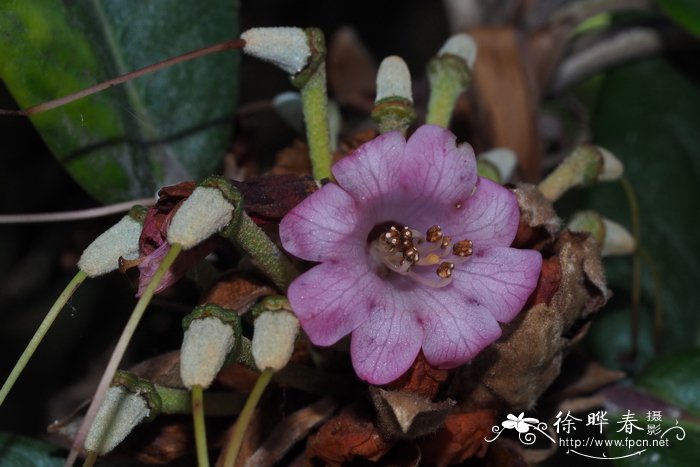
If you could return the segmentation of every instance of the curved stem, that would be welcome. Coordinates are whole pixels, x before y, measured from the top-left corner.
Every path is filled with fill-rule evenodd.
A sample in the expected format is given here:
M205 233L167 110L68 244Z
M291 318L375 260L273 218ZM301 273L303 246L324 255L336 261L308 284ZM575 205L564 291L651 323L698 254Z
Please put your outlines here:
M87 278L87 274L81 270L74 277L59 296L50 309L37 329L34 335L19 358L7 379L0 390L0 406L2 405L6 397L17 380L58 315L75 291L82 283Z
M621 182L627 198L630 210L632 223L632 231L637 247L632 259L632 279L631 302L632 319L631 322L631 358L633 359L637 356L638 348L639 312L639 307L641 291L641 263L640 258L641 242L640 238L641 234L639 208L637 197L634 188L627 177L622 177Z
M18 224L71 221L77 220L90 219L106 216L128 211L135 205L140 205L149 206L155 204L157 198L149 197L115 204L80 210L61 212L0 215L0 224Z
M103 401L109 386L140 320L163 277L175 260L182 249L181 245L173 244L161 263L145 291L138 301L127 323L124 328L101 379L87 412L73 442L72 449L64 466L71 467L75 461L79 451Z
M266 368L260 375L248 398L244 407L237 421L232 435L227 448L223 463L223 467L233 467L236 461L246 432L255 409L274 372L271 368Z
M198 467L209 467L209 461L207 445L205 420L204 415L203 389L201 385L194 385L191 390L192 396L192 413L193 417L195 441L197 457Z

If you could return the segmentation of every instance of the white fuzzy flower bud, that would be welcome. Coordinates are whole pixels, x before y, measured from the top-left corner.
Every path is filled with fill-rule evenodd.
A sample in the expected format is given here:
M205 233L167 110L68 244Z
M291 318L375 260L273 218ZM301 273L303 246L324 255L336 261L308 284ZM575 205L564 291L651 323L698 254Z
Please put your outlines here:
M445 54L455 55L462 58L468 65L469 69L473 68L476 59L477 51L477 46L472 37L465 33L461 33L452 36L447 40L437 54L439 56Z
M120 221L95 239L84 251L78 263L78 267L90 277L96 277L116 270L119 266L119 258L132 259L138 257L139 247L139 240L143 225L128 215L123 217Z
M508 181L512 175L517 165L517 158L515 153L511 149L505 148L496 148L489 151L482 153L478 156L478 159L487 161L497 168L501 181L504 182Z
M103 455L111 451L124 440L127 435L151 413L146 401L142 396L129 392L120 386L112 386L107 391L106 396L86 437L84 445L87 450Z
M227 356L234 346L235 341L234 332L231 326L214 317L193 319L185 333L181 349L180 374L184 385L189 389L196 385L206 388L210 386L212 382L224 364Z
M603 218L603 222L605 230L604 240L601 250L601 256L624 255L630 255L636 250L636 243L634 238L628 230L620 224L605 218Z
M612 181L620 179L624 172L624 167L621 161L610 152L602 147L598 147L602 155L603 163L601 171L598 177L598 181Z
M241 38L246 41L243 51L248 54L275 65L292 75L299 73L307 64L311 51L305 31L299 28L291 27L270 27L268 28L252 28L241 34Z
M376 79L377 89L375 102L379 102L383 99L391 97L397 97L405 99L413 103L411 84L411 76L408 68L405 62L401 57L395 56L388 56L380 64Z
M168 232L168 242L171 244L180 243L185 251L197 245L219 231L231 221L234 208L218 189L206 187L197 187L181 206L173 217Z
M299 331L299 323L296 317L290 313L281 311L264 311L254 322L254 333L252 341L252 353L256 366L261 370L268 368L277 371L285 367L292 355L295 340Z

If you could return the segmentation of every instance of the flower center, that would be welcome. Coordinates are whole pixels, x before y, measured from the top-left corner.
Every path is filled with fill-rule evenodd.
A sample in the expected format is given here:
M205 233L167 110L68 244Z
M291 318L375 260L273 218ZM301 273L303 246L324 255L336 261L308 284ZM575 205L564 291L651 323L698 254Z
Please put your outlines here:
M442 228L438 225L431 226L424 234L407 226L400 228L395 225L391 225L376 238L371 242L370 251L373 257L382 263L388 270L410 278L420 283L431 287L440 288L450 284L455 266L466 261L473 251L472 241L464 239L453 243L451 238L443 234ZM434 270L436 275L426 274L426 267Z

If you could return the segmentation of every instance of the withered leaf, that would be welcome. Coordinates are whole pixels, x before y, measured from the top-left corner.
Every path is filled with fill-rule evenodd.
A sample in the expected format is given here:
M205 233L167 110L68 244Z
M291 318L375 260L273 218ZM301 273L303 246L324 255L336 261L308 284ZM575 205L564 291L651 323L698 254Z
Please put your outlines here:
M248 179L244 182L231 181L239 190L243 196L246 212L255 220L259 222L270 222L277 221L309 195L319 188L312 177L307 175L302 176L290 174L285 175L270 175Z
M426 465L444 466L460 464L473 456L483 456L488 446L485 439L488 435L492 434L492 428L496 422L496 412L491 410L478 410L473 412L461 413L453 413L447 416L443 426L437 433L420 441L420 445Z
M280 460L292 446L307 436L312 429L325 420L333 413L337 406L336 402L327 396L318 401L291 414L279 423L261 445L245 463L245 467L262 467L271 466Z
M370 387L370 394L377 413L380 430L390 439L405 438L410 439L434 432L440 428L450 411L455 406L455 401L449 399L439 402L433 402L414 393L402 391L389 391L375 387Z
M307 449L309 459L317 458L332 466L340 466L345 462L349 462L358 457L372 461L376 461L389 451L394 444L383 437L373 422L371 417L357 406L351 406L342 410L340 414L327 421L316 434L309 438Z
M406 373L396 380L386 386L387 389L401 391L410 392L428 399L434 399L438 393L442 384L447 380L449 373L447 370L438 369L430 366L421 351L415 361Z
M211 303L227 309L235 310L240 314L245 312L259 299L265 296L272 295L278 293L266 281L254 275L238 271L231 271L218 278L216 283L210 289L202 301L202 303Z

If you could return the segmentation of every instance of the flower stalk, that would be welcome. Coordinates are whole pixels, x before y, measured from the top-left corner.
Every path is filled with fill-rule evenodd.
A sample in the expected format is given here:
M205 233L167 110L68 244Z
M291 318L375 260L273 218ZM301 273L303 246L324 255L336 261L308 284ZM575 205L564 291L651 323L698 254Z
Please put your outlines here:
M449 38L435 57L430 60L427 69L430 86L430 96L426 123L448 128L457 99L462 92L466 91L471 82L472 69L476 58L476 44L468 34L458 34Z
M138 241L145 216L146 208L137 205L131 208L130 212L116 224L102 234L89 245L83 253L78 264L79 270L51 307L0 389L0 407L57 317L67 302L86 278L102 275L117 269L121 257L128 258L138 254Z
M261 230L243 210L243 199L240 193L232 184L222 177L210 177L202 183L202 186L217 188L232 205L235 215L231 222L221 231L221 235L238 245L253 258L255 263L272 281L281 291L285 291L290 283L298 274L295 267L268 236Z
M246 42L243 52L274 64L288 73L293 83L300 91L313 174L317 180L331 178L331 153L330 134L328 118L328 105L325 62L326 52L325 40L322 31L316 27L303 30L298 28L253 28L240 35Z
M224 458L222 465L224 467L234 467L236 461L246 432L252 418L255 409L265 389L269 383L274 372L271 368L266 368L260 375L253 388L237 421L231 437L225 449Z
M206 429L204 414L203 389L201 385L197 384L191 388L192 410L197 461L199 467L209 467L209 461L207 444Z
M623 175L623 165L615 156L602 148L589 144L581 144L539 184L538 188L547 199L552 202L556 201L571 188L589 186L596 182L617 180Z
M182 250L182 246L178 244L173 244L155 273L151 281L137 303L127 323L124 328L101 378L90 406L73 442L72 448L65 465L72 466L77 457L80 447L84 442L88 432L94 421L98 411L106 396L107 391L130 341L155 291L165 274Z

